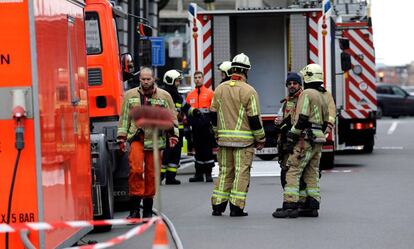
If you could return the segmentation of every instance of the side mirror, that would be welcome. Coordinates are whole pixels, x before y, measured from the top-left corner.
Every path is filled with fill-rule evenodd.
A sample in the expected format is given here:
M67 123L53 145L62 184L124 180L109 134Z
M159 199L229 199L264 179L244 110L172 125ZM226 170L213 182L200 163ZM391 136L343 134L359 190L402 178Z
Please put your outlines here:
M351 56L346 52L342 52L341 55L341 67L342 71L350 71L348 70L352 69Z
M133 73L135 70L135 64L132 56L130 53L126 53L121 55L121 63L123 75L123 81L127 81L134 77Z

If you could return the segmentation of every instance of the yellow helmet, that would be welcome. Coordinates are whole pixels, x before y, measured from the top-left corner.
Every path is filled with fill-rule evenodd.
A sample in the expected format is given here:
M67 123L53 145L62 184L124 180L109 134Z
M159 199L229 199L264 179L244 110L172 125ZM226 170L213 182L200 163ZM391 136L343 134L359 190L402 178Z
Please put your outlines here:
M249 70L251 67L250 61L248 55L247 57L244 53L240 53L233 58L231 66L233 67L231 68L236 68L245 69Z
M164 74L163 81L166 85L174 85L174 83L176 79L182 80L183 77L182 76L180 72L176 70L169 70Z
M218 65L218 69L226 74L227 77L230 77L231 75L230 68L231 70L232 62L228 61L224 61L222 62Z
M303 75L304 82L305 84L315 82L323 82L323 72L321 66L317 64L310 64L306 66L299 72Z

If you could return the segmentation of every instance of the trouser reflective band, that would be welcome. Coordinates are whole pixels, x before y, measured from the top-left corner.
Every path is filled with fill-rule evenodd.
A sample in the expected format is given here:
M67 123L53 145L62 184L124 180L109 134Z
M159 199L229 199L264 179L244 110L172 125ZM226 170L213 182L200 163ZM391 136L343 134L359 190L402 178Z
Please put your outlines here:
M240 192L234 191L232 190L230 194L230 199L234 199L232 198L236 199L245 200L247 196L247 193L245 192Z
M214 190L213 192L213 196L217 198L221 198L223 200L227 200L229 198L230 194L230 193L217 190Z
M177 172L177 168L175 167L168 167L166 170L166 171L171 172Z
M201 165L205 164L209 164L214 163L214 160L202 161L196 160L195 162L199 164L203 164Z
M164 173L168 170L165 168L161 168L160 172L161 170L161 173Z
M307 195L313 197L320 197L320 189L318 188L307 188L306 191Z

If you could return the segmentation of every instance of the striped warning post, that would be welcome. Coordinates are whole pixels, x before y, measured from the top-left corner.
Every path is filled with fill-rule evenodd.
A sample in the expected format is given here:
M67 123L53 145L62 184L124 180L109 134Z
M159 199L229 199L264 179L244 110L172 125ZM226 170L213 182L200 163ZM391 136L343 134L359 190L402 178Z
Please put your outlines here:
M322 13L320 12L313 12L308 15L308 62L309 64L314 63L319 64L319 51L318 46L319 48L318 28L318 24L320 17L321 19Z
M198 15L197 18L201 24L202 26L202 31L201 29L202 35L202 70L204 74L204 80L205 86L209 88L212 86L213 79L212 52L212 17L209 15Z

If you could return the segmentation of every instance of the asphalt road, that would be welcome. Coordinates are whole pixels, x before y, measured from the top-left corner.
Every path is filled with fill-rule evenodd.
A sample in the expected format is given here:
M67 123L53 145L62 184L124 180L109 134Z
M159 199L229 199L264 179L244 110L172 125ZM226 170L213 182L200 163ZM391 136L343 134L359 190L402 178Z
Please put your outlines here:
M323 173L321 180L321 190L322 200L319 218L275 219L270 214L282 204L282 194L278 174L277 161L267 162L255 161L253 167L259 171L265 168L269 176L252 176L246 211L250 212L248 217L230 218L227 211L223 217L211 217L210 196L214 185L206 183L188 183L189 174L178 176L184 183L178 186L162 186L163 211L173 221L186 249L255 248L267 249L274 248L300 248L309 249L354 248L363 249L414 248L414 179L414 143L413 118L403 118L399 119L383 119L378 122L376 145L373 154L350 153L346 152L336 156L334 169ZM140 237L132 239L114 248L151 248L152 230ZM105 241L132 228L123 226L115 228L110 233L88 235L84 240ZM126 217L127 211L116 213L116 217Z

